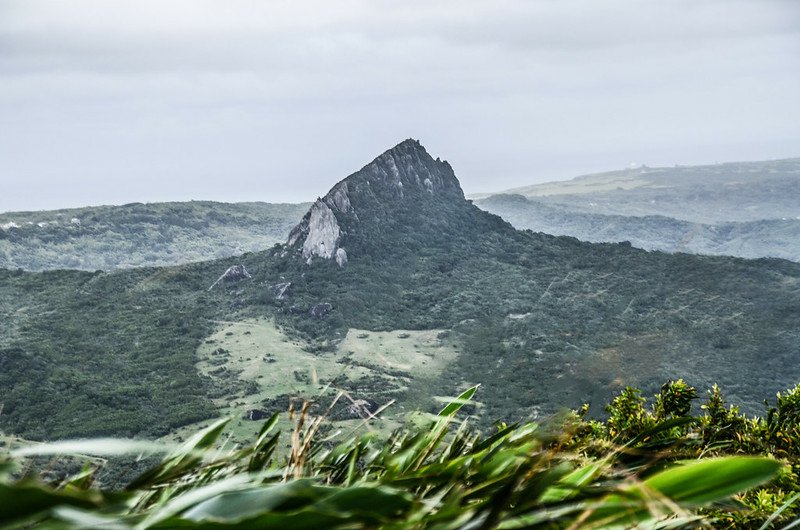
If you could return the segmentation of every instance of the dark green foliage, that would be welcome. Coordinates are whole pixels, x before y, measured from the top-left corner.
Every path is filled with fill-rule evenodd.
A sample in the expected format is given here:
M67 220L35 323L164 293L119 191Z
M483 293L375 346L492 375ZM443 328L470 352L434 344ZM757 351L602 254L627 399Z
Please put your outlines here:
M766 455L779 458L787 465L768 487L752 492L740 499L754 512L724 512L718 510L708 512L720 518L721 527L760 528L763 520L772 514L774 521L788 521L800 514L800 505L793 504L800 496L800 463L800 436L796 407L800 384L778 394L774 405L767 408L765 415L749 417L741 413L737 407L726 404L720 389L716 384L710 389L698 415L664 418L662 404L677 393L682 403L680 410L686 410L684 399L696 399L694 389L682 381L669 381L654 398L650 407L637 389L625 388L608 407L609 419L605 422L579 420L573 443L593 447L592 441L604 438L618 443L623 441L630 452L626 460L631 464L647 461L647 451L668 451L672 458L701 459L713 456L734 455ZM783 505L792 498L792 503Z
M676 381L670 381L661 386L661 390L656 396L656 401L654 405L655 418L660 421L687 416L690 412L692 407L692 400L697 399L697 393L695 388L690 386L683 381L683 378Z
M766 434L769 441L775 445L777 454L795 454L800 452L800 385L785 392L778 392L775 407L769 409L766 419Z
M641 391L631 387L626 387L611 403L606 409L609 415L606 426L609 437L623 442L638 436L654 425L654 419L647 412L644 407L646 400L641 395Z
M21 303L5 313L7 329L0 354L0 388L4 389L0 422L5 430L36 439L49 439L68 436L125 435L159 435L174 427L213 416L214 410L207 398L208 388L194 368L196 346L214 328L211 319L226 302L214 293L208 293L200 286L206 281L202 275L195 284L195 270L188 266L169 270L141 269L124 274L89 273L66 271L21 275L0 271L0 285L5 299Z
M717 379L732 388L731 398L753 412L764 392L774 392L800 379L800 372L793 360L800 342L798 291L800 266L792 263L649 253L621 245L591 245L572 239L515 231L497 218L483 214L469 204L430 201L396 212L396 230L381 222L366 226L358 225L359 233L343 240L351 260L343 270L321 259L306 267L301 260L287 261L280 272L294 287L291 305L305 308L320 301L332 302L335 310L321 321L287 311L281 315L282 323L309 338L337 336L346 326L378 330L399 329L454 328L464 346L453 372L463 381L487 383L488 417L509 417L532 406L605 402L613 390L630 383L654 391L656 382L673 376L688 378L708 387ZM451 227L435 221L443 216L452 221Z
M675 462L684 456L682 448L649 450L643 443L637 447L640 462L630 462L623 447L608 445L602 434L586 438L574 414L566 422L545 427L535 424L504 426L484 437L454 417L477 390L471 387L423 426L396 431L387 441L365 436L327 447L316 439L324 418L309 416L305 405L296 420L289 456L276 453L280 433L273 432L278 415L266 421L253 444L225 452L215 450L227 420L217 422L170 452L161 462L132 482L122 493L94 486L91 472L85 472L54 487L32 479L16 481L0 475L0 523L57 528L92 527L125 528L179 528L392 529L597 528L670 525L694 527L700 523L754 525L770 516L772 522L786 521L792 512L788 506L765 513L759 509L770 496L765 489L744 493L784 473L781 462L764 457L721 456L693 462ZM716 508L703 514L703 507L730 504L733 495L744 510ZM37 447L36 454L57 454L57 447Z

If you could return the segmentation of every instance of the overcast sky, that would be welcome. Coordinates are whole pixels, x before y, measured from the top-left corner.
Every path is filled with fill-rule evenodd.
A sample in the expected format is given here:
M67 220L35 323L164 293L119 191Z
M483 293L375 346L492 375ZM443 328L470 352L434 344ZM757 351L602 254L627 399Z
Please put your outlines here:
M794 0L569 0L487 1L377 0L297 1L199 0L0 0L0 211L187 199L293 201L311 200L394 144L413 136L433 154L451 162L467 193L495 190L642 163L653 166L800 156L800 2Z

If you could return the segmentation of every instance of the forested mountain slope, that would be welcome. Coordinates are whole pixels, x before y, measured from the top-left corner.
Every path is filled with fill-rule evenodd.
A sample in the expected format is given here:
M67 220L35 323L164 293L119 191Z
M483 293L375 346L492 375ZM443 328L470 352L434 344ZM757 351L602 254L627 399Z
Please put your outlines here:
M765 398L800 381L800 264L782 260L754 260L648 252L623 244L596 244L520 230L466 201L450 164L432 158L417 141L406 140L332 188L327 195L313 204L286 244L269 251L182 266L102 272L0 272L0 387L5 389L1 428L33 438L102 434L163 434L177 426L218 414L211 397L219 394L214 379L197 371L197 350L227 323L265 317L274 319L287 335L302 340L310 354L335 351L349 330L446 330L458 345L456 358L426 384L431 396L476 383L484 383L482 416L485 421L535 416L559 405L600 404L624 384L643 385L648 392L668 378L683 377L698 387L723 383L731 401L756 411ZM364 386L341 381L312 380L316 383L341 385L358 397L371 398ZM244 265L248 272L208 288L231 265ZM399 387L394 396L402 406L410 392ZM392 351L376 353L375 364L391 357ZM264 371L270 368L269 351L263 351ZM238 377L221 364L221 376ZM390 376L408 379L400 367ZM248 391L259 392L258 378Z

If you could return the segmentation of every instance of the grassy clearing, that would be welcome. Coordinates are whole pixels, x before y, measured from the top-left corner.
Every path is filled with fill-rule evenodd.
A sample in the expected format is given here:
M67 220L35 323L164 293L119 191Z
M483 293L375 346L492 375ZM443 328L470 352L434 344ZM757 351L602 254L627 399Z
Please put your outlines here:
M368 402L373 409L384 405L403 394L403 405L391 406L379 420L370 422L370 428L383 432L392 431L405 417L405 412L416 409L430 385L458 355L456 344L444 330L378 332L354 329L349 330L333 352L314 352L304 341L289 339L272 319L262 318L235 322L220 322L217 331L207 338L197 350L197 368L200 374L213 380L213 401L221 416L234 416L229 431L234 442L246 443L255 437L259 422L246 419L249 411L268 413L287 409L291 399L297 398L317 401L326 407L341 389L347 393L340 401L346 408L359 399ZM365 424L358 413L342 413L331 422L332 430L347 434ZM180 429L166 438L172 440L184 438L202 424L194 424Z

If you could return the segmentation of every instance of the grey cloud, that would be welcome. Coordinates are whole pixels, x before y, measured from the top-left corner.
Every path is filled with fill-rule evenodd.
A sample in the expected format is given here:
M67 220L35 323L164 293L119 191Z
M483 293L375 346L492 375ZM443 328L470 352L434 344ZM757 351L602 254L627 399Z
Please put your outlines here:
M56 1L0 0L0 177L9 192L0 197L0 210L105 202L194 198L282 200L305 200L325 192L328 186L399 140L417 136L435 154L451 160L467 191L484 191L642 162L652 165L800 155L800 64L800 4L775 0L643 0L499 1L345 0L341 2L245 1ZM219 181L235 177L242 188L220 187Z

